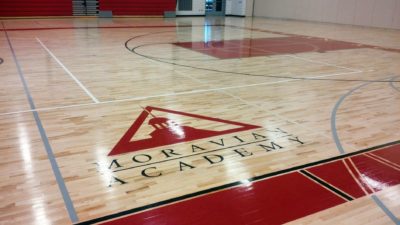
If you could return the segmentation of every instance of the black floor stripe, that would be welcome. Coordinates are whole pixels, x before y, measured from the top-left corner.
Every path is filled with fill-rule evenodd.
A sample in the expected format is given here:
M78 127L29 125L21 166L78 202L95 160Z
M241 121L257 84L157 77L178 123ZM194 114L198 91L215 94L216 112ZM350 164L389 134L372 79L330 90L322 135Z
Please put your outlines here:
M76 223L76 225L85 225L97 223L136 213L169 204L210 193L212 192L219 191L241 185L242 183L241 181L235 182L208 189L177 197L136 208L97 218L79 223ZM304 169L318 165L357 155L365 153L371 151L398 144L400 144L400 140L392 142L372 147L354 152L322 160L315 162L302 165L262 175L248 179L251 182L264 179L270 177L279 175L295 171Z
M344 192L334 187L322 180L305 170L300 170L300 174L301 173L311 179L315 181L321 185L325 187L339 195L348 201L351 201L355 199L348 195Z

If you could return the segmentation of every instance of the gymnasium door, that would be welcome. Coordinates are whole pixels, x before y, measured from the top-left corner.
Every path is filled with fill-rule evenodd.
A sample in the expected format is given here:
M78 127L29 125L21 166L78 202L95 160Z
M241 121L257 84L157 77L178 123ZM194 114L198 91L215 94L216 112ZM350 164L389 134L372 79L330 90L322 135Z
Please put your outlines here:
M73 0L73 15L76 16L94 16L98 15L98 4L99 6L98 0Z
M206 1L205 8L205 15L208 16L225 16L225 8L226 0L204 0Z

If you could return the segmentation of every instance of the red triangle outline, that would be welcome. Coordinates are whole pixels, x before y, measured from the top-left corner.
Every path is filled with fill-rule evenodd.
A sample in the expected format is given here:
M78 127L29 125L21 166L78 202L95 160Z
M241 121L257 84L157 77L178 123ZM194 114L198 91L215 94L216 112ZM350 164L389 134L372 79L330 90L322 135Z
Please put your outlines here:
M138 117L135 121L110 152L109 152L108 156L118 155L147 149L170 145L170 144L162 145L155 145L150 147L134 149L135 150L128 150L124 148L131 148L131 139L136 133L153 110L174 114L186 116L195 118L200 119L207 120L229 124L233 125L240 126L239 128L235 128L222 131L218 132L217 131L215 135L211 135L206 137L197 138L186 140L177 141L171 144L174 144L197 140L217 136L226 134L248 130L252 129L261 128L261 126L252 125L243 123L226 120L194 114L188 113L172 110L155 107L147 106Z

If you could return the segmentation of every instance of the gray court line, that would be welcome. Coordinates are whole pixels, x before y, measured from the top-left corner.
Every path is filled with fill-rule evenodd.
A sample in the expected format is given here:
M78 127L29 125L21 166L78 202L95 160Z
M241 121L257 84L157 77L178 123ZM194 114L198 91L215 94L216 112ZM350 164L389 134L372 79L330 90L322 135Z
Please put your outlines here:
M39 115L37 111L32 111L34 118L47 154L49 160L58 185L64 201L66 207L70 218L73 223L78 222L78 218L70 196L59 168L45 130L41 121ZM2 24L12 55L17 68L18 73L21 81L27 98L31 109L35 110L36 108L27 83L24 76L19 62L17 58L9 37L3 22Z
M371 195L371 197L375 202L387 215L396 225L400 225L400 221L384 204L376 195Z
M390 82L391 87L395 90L399 92L400 92L400 88L395 86L393 81L395 80L395 77L391 79Z
M342 96L335 105L332 111L331 116L331 127L333 138L337 148L341 155L346 153L342 145L339 137L337 132L336 123L336 117L337 111L339 107L347 97L354 93L357 90L372 83L373 82L367 82L362 84L355 87ZM395 216L384 204L376 195L371 195L371 197L375 202L381 209L396 225L400 225L400 220L397 218ZM389 79L394 80L394 76L393 78L389 78Z
M352 89L340 98L335 105L331 113L331 129L333 137L333 139L340 154L344 154L346 153L340 141L340 138L339 138L336 126L336 118L337 112L340 106L346 98L352 94L357 90L361 88L370 84L372 82L366 82Z

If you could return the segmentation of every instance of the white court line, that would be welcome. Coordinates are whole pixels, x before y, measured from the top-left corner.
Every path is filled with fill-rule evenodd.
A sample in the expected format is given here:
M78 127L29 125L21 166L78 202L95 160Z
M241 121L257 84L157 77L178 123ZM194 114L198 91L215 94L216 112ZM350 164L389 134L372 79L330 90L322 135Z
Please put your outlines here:
M116 100L104 101L97 103L89 103L77 104L65 106L54 107L38 108L35 110L25 110L6 113L1 113L0 116L4 115L8 115L36 111L48 111L60 109L71 108L75 107L88 106L96 104L104 104L122 102L139 100L143 100L153 98L173 96L177 96L181 95L192 94L208 92L233 89L239 88L250 87L282 83L293 81L298 81L300 80L289 79L285 80L271 82L266 82L254 84L242 85L233 86L218 88L204 89L188 91L175 93L163 94L158 95L144 96L132 98L120 99ZM326 77L344 75L360 73L362 72L345 72L343 73L339 73L322 75L318 76L310 77L305 77L305 79L321 78Z
M70 105L64 106L54 107L38 108L34 110L26 110L4 113L0 113L0 116L10 115L14 114L25 113L35 111L48 111L62 109L94 105L99 104L105 104L123 102L131 101L144 100L154 98L185 95L200 93L226 90L240 88L250 87L275 84L288 82L295 81L302 81L295 79L288 79L286 80L277 81L271 82L266 82L254 84L241 85L225 87L217 88L203 89L188 91L173 93L156 95L136 97L134 98L130 98L114 100L105 101L94 103L87 103ZM348 72L329 74L322 75L310 77L305 77L305 79L321 78L325 77L345 75L360 73L363 72L354 71L356 72ZM211 86L208 83L207 86ZM194 79L193 77L189 79ZM180 73L182 72L177 72Z
M40 39L36 37L36 39L40 44L48 53L48 54L52 56L53 58L66 72L86 93L95 103L100 103L100 101L84 86L72 73L69 69L65 67L61 61L43 44Z
M299 59L301 60L315 63L325 65L334 67L348 70L355 72L362 72L362 70L356 69L351 68L337 65L316 60L313 60L297 56L298 55L283 55L283 56Z
M288 57L298 59L300 60L314 63L319 64L335 67L337 68L349 70L355 72L362 72L362 70L358 69L351 68L343 66L341 66L334 64L329 63L316 60L309 59L295 55L296 54L283 54L281 55L274 55L272 56L283 57ZM250 46L246 45L241 45L247 47L248 47L251 49L252 49L265 52L273 52L271 51L267 51L256 48L254 48Z
M219 88L215 91L218 91L235 99L236 99L249 106L251 106L275 116L285 121L287 121L296 125L303 128L305 130L309 130L311 135L312 134L320 135L324 137L329 139L330 137L331 136L324 134L326 133L316 131L311 129L310 128L295 121L293 121L279 114L275 113L273 113L270 111L265 110L261 105L255 103L251 103L245 100L240 97L225 91L223 91L229 88ZM364 72L362 71L354 71L352 72L344 73L328 74L311 77L306 77L307 79L318 78L333 76L337 76L341 75L359 73ZM183 76L193 80L199 83L212 87L208 82L204 82L198 79L186 74L176 71L179 73ZM298 81L299 80L290 79L281 81L273 82L268 83L270 84L282 83L294 81ZM255 86L257 85L252 85Z

